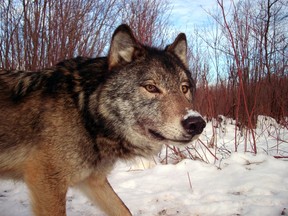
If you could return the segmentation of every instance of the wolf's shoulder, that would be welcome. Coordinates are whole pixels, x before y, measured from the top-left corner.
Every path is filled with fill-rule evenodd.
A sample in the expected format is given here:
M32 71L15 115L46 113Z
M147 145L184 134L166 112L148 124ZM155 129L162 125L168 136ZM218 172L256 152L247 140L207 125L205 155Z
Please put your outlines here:
M56 68L65 68L72 71L77 69L78 70L84 69L91 66L97 67L101 67L103 68L107 67L107 57L100 57L92 58L80 56L75 57L77 58L64 59L66 60L61 61L56 64Z

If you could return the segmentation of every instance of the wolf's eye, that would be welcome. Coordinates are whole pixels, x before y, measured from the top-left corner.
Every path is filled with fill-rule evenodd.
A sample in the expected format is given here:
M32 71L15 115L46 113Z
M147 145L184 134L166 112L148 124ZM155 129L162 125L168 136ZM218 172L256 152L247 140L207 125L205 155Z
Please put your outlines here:
M187 85L182 85L181 88L182 91L185 95L189 90L189 86Z
M156 86L151 84L148 84L143 87L149 92L152 93L160 93L160 91Z

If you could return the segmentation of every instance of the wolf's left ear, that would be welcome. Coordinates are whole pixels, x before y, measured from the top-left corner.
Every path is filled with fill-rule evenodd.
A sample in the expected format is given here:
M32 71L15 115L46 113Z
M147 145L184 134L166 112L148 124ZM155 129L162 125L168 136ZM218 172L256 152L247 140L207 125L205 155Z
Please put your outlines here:
M134 36L129 26L125 24L121 24L115 31L113 35L111 43L109 52L108 57L109 70L123 66L128 63L132 62L137 56L137 53L139 56L139 51L141 50L141 46L137 41Z
M170 52L176 55L184 64L184 65L188 67L187 52L187 42L186 35L184 33L180 33L176 38L174 42L170 45L168 45L165 49L165 50Z

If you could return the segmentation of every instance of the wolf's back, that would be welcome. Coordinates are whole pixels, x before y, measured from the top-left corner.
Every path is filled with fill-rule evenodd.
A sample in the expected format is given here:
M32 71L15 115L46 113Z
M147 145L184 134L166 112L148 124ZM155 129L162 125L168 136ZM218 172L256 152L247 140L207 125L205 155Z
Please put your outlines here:
M44 83L47 79L48 77L52 75L53 69L48 69L50 70L45 70L40 72L36 71L36 72L29 71L13 70L0 70L0 99L9 97L9 99L16 100L21 98L25 96L31 92L34 91L38 90L42 88Z
M78 79L79 81L79 76L77 72L83 68L85 69L89 63L90 58L80 57L70 59L63 61L59 63L56 66L38 71L9 70L0 69L0 95L5 98L9 95L12 100L19 100L26 96L31 92L40 90L40 91L48 93L54 93L64 87L70 85L69 88L73 91L74 86L76 82L72 82Z

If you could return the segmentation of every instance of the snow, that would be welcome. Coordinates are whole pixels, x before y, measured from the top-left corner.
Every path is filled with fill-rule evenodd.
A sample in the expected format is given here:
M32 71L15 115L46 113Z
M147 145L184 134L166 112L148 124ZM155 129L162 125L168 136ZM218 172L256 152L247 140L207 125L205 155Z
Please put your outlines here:
M181 150L183 154L188 156L185 160L178 160L169 147L168 164L161 164L155 161L147 163L142 160L138 163L138 167L129 163L119 162L108 178L114 189L135 216L172 216L176 215L183 216L266 216L288 215L288 159L283 158L288 156L288 129L269 117L259 116L257 128L254 132L258 153L253 155L253 145L251 145L251 131L235 127L235 122L222 116L222 121L214 121L208 123L204 132L196 143L192 147ZM10 181L0 181L0 216L25 216L32 215L26 186L22 183ZM67 196L67 216L100 216L105 215L77 190L70 189ZM166 154L165 147L157 160L163 162ZM199 160L187 159L193 156ZM277 159L272 156L282 157Z

